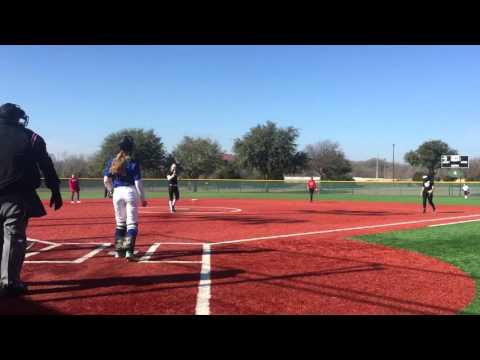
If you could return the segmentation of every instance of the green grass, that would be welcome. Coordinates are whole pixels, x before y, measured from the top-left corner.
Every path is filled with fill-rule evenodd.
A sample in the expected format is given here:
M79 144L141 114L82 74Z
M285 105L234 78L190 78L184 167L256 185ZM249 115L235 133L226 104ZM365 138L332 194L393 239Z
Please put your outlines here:
M304 200L308 199L308 193L279 193L271 192L267 193L263 192L216 192L212 191L206 192L195 192L181 191L181 197L186 199L191 198L227 198L250 199L273 199L296 200ZM376 195L352 194L342 194L324 193L320 195L320 200L368 201L375 202L420 203L421 201L420 196L398 195L400 196ZM466 200L462 197L434 197L435 203L449 205L463 205L480 206L480 197L472 197ZM103 192L99 191L81 191L82 199L96 199L103 198ZM167 196L166 192L147 192L147 198L164 198ZM48 191L41 191L39 194L42 199L48 199L50 195ZM70 199L70 192L62 192L63 199ZM317 194L314 199L318 199Z
M437 258L445 262L452 264L461 269L475 280L476 286L476 295L473 301L461 314L480 314L480 223L467 223L433 228L426 228L408 231L402 231L355 237L356 239L372 243L381 244L392 247L405 249Z

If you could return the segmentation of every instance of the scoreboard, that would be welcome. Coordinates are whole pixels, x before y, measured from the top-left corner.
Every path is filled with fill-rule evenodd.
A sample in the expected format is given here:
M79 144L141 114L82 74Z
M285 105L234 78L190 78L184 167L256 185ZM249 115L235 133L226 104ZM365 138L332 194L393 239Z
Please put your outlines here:
M442 155L441 158L441 168L469 168L469 156L455 155Z

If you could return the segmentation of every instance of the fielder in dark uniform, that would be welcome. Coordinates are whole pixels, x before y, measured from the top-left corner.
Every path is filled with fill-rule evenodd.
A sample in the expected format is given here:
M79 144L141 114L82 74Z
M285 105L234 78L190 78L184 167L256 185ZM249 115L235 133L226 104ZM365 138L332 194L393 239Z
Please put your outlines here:
M0 256L1 260L0 297L21 295L27 291L27 286L20 280L20 276L26 252L26 230L29 218L34 217L41 217L47 214L45 209L35 190L41 185L39 168L44 176L46 185L52 192L50 204L56 210L60 209L63 203L60 192L60 182L53 165L52 161L47 152L44 140L37 134L26 128L28 117L22 109L16 105L9 103L0 106L0 136L1 140L0 163Z
M168 188L169 194L169 204L170 212L176 212L176 208L175 207L176 203L179 199L180 198L178 186L178 179L176 171L176 165L175 163L171 165L170 170L167 174L167 177L169 189Z
M434 212L436 211L435 204L434 206L433 200L434 180L433 175L429 174L431 175L426 176L428 175L423 176L423 187L422 191L423 205L423 211L425 214L426 210L427 204L427 199Z

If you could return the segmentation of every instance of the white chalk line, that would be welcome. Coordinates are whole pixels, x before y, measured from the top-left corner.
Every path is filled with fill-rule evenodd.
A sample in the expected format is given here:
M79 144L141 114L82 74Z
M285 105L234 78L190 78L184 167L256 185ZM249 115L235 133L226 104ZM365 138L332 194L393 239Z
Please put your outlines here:
M111 245L110 243L102 243L104 244L100 245L95 249L88 253L82 257L73 261L73 263L78 264L80 264L93 257L100 252L108 247L112 246Z
M139 262L145 262L149 260L154 254L160 245L160 243L154 243L140 259Z
M163 263L170 264L198 264L202 263L202 261L198 261L178 260L149 260L147 261L140 261L138 262L145 263L155 263L159 264Z
M238 208L223 207L205 206L194 206L192 207L176 207L176 209L180 211L174 214L183 214L187 215L194 214L220 214L237 213L242 212L242 209ZM145 214L158 214L169 213L171 212L165 208L167 207L161 206L152 206L145 209L139 209L139 212ZM218 209L218 211L190 211L195 209ZM150 211L150 209L161 209L161 211Z
M211 287L211 244L204 244L203 247L202 261L201 262L202 264L198 289L197 299L196 306L195 315L210 315L210 309Z
M51 245L47 247L37 250L39 251L34 252L30 252L26 253L25 258L27 258L40 254L42 252L48 251L61 246L61 244L57 244L55 245Z
M32 242L36 242L45 244L50 245L56 245L59 243L56 243L48 241L35 239L27 237L27 243L28 241Z
M479 222L480 220L480 219L476 219L474 220L470 220L455 222L450 223L442 224L429 225L429 227L436 227L452 225L459 224L475 222Z
M325 234L339 232L345 232L350 231L371 229L407 225L440 221L462 219L466 218L479 217L480 213L471 215L452 217L440 218L421 220L401 222L384 224L380 224L345 228L340 228L301 233L281 234L269 236L249 238L212 243L211 245L221 245L239 243L256 241L263 240L286 238Z

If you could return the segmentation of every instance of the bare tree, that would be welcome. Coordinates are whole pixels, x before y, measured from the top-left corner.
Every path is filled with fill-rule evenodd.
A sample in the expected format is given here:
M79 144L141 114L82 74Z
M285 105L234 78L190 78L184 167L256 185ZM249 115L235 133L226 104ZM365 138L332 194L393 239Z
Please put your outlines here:
M344 152L341 149L339 143L326 140L327 141L322 141L315 144L306 146L305 151L308 155L309 159L309 168L326 179L337 180L350 179L349 173L353 170L350 161L346 159Z

